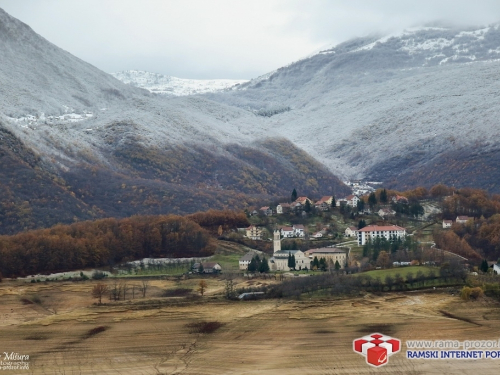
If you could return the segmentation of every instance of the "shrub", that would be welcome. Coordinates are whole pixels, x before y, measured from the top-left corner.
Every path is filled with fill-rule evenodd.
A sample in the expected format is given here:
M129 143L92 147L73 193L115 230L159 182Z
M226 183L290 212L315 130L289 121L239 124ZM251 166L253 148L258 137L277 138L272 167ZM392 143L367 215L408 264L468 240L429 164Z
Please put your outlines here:
M96 280L100 280L106 277L107 277L106 273L105 273L101 271L95 270L92 275L92 279Z
M163 291L162 296L165 297L183 297L189 295L192 291L192 289L186 288L178 288L174 289L170 289Z
M85 335L86 338L91 337L99 333L106 331L109 328L105 326L99 326L89 330Z
M185 326L189 329L190 329L190 333L199 333L210 334L214 332L220 328L223 324L217 321L205 322L207 321L201 321L203 322L194 323L190 323Z

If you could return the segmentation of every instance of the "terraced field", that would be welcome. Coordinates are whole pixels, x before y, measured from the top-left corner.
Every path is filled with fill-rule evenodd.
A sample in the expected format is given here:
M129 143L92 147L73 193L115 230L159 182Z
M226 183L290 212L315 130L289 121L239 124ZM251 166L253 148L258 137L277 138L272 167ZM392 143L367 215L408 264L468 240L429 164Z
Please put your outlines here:
M182 288L196 289L197 279L175 281L163 280L152 281L146 298L136 298L125 301L111 302L106 298L102 306L96 306L89 292L96 282L33 284L11 281L0 284L0 352L12 352L30 356L30 370L1 371L6 374L244 374L370 374L374 373L411 374L498 374L499 360L410 360L405 358L405 340L415 339L498 340L500 317L500 304L489 299L464 303L448 289L429 293L393 293L380 296L368 295L342 300L305 300L295 301L273 300L247 301L226 301L220 297L225 285L223 280L209 278L207 292L202 299L160 298L163 289ZM375 332L380 332L400 339L403 343L401 352L391 356L388 364L379 370L366 365L364 357L352 352L353 339ZM215 321L222 324L210 333L201 333L196 328L202 323ZM240 285L276 281L239 279L235 281Z

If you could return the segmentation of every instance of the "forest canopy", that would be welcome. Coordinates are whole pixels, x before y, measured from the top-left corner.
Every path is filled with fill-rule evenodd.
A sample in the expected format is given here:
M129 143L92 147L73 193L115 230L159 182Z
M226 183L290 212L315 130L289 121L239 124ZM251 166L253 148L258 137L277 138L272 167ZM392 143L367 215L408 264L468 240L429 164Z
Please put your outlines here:
M197 223L196 219L203 225L224 225L226 228L236 223L244 223L243 216L229 211L211 211L206 213L194 214L193 219L174 215L148 216L135 216L123 219L111 218L77 223L69 225L58 225L48 229L30 231L10 236L0 236L0 272L6 277L14 277L40 273L46 273L91 267L111 267L122 262L149 257L197 257L213 255L217 244L209 232Z

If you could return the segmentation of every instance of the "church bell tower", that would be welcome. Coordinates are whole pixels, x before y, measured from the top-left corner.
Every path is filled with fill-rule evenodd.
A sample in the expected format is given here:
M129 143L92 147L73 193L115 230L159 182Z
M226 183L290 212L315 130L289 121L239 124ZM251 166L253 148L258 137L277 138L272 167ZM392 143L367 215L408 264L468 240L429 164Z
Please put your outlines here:
M281 250L281 244L280 231L276 229L274 230L273 241L273 245L274 253Z

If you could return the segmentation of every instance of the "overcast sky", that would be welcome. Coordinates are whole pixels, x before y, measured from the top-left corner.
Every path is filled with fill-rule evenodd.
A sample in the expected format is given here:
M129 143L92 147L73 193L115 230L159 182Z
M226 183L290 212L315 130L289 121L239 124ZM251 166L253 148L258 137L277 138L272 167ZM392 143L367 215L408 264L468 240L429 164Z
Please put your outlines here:
M466 25L483 25L500 21L500 0L250 0L0 0L0 8L29 25L38 33L53 43L105 71L114 72L130 69L145 70L183 78L218 78L251 79L297 60L323 47L372 33L389 33L435 21Z

